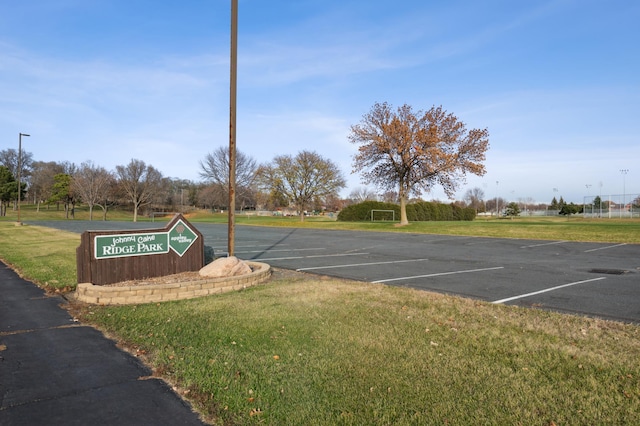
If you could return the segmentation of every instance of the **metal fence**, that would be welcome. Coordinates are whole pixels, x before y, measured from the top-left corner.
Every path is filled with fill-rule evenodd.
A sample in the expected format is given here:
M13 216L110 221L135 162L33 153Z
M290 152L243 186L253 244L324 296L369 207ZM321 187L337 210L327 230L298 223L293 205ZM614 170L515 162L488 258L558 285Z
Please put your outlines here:
M583 216L586 218L640 218L640 194L612 194L608 195L585 196L583 202Z

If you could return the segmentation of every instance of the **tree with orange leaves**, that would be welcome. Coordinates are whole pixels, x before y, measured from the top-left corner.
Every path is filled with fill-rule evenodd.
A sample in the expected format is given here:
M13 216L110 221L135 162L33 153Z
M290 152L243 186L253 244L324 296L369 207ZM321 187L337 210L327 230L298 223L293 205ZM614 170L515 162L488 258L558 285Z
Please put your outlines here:
M467 131L465 124L454 115L446 112L442 107L433 107L426 112L420 111L414 112L411 106L405 104L394 111L388 103L376 103L362 119L360 124L352 126L349 136L349 142L360 145L353 159L353 173L360 172L363 184L372 184L386 190L398 190L401 210L400 225L408 224L406 209L407 198L412 194L418 196L424 191L428 192L436 185L441 185L446 194L451 198L460 184L464 182L467 173L483 176L485 172L485 154L489 147L488 129L474 129Z

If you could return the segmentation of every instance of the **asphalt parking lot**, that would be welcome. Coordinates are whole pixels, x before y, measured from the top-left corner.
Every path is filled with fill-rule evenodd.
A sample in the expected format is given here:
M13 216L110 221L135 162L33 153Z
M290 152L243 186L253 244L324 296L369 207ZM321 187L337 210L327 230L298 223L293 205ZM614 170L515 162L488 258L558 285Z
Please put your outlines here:
M386 233L240 226L236 226L235 255L241 259L261 261L276 267L343 278L459 295L499 303L574 313L640 324L640 245L447 236L443 235ZM145 223L69 221L32 223L80 233L89 229L137 229L163 226ZM227 256L227 225L194 223L195 227L204 235L206 245L213 247L217 256Z

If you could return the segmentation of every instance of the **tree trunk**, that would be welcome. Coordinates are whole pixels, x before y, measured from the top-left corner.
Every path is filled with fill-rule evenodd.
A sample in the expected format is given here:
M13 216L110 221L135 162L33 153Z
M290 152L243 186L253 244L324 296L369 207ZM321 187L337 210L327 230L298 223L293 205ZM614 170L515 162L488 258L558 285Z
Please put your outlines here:
M408 225L409 223L407 218L406 207L406 196L404 195L400 195L400 224L401 226Z

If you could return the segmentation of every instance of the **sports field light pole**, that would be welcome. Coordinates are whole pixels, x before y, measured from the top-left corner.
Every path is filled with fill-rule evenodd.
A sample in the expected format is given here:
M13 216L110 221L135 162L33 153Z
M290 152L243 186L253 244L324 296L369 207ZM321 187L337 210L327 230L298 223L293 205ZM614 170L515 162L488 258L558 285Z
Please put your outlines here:
M586 199L585 197L583 204L583 217L586 218ZM587 190L587 197L589 197L589 190L592 185L590 184L585 184L585 186ZM591 211L593 214L593 202L591 203L592 205Z
M603 184L601 180L599 183L599 213L598 217L601 218L602 216L602 203L603 205L602 198L602 188Z
M498 193L499 191L497 189L496 196L496 216L498 219L499 215L499 202ZM498 188L499 182L500 181L496 181L496 188Z
M231 0L231 31L230 62L230 117L229 158L229 201L228 224L228 256L233 256L235 249L235 195L236 185L235 181L236 177L236 111L237 85L237 33L238 11L238 0Z
M625 205L626 191L626 176L629 170L627 169L621 169L620 171L623 177L623 192L622 207L620 211L620 217L622 217L622 209L623 209L627 206Z
M21 170L22 166L21 149L21 140L23 136L27 137L31 136L29 134L19 133L19 149L18 154L17 177L17 187L18 191L17 206L17 224L20 225L21 223L20 213L21 195Z

